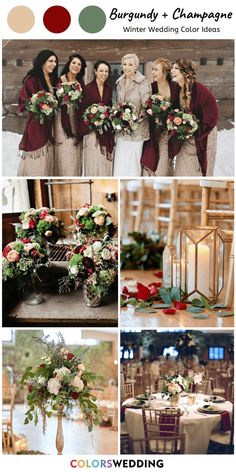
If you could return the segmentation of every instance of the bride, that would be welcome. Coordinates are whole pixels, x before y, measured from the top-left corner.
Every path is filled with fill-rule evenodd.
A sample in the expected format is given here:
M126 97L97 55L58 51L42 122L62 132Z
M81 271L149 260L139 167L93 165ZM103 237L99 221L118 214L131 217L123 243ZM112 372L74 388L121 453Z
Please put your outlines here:
M141 111L145 102L150 95L151 91L148 81L138 70L139 64L139 60L136 54L127 54L122 59L123 74L117 81L117 103L130 103L134 105L139 113L139 120L137 128L132 134L133 135L118 136L116 145L114 163L114 176L141 176L141 159L143 144L143 142L149 139L149 132L148 121L145 113Z

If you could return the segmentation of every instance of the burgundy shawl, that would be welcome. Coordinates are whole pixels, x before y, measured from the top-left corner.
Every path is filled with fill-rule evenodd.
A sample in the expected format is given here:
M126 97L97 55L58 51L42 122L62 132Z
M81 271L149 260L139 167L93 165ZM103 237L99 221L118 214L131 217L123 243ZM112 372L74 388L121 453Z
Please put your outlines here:
M43 124L40 124L39 120L35 117L33 113L29 112L27 118L25 130L22 138L19 145L19 149L28 152L32 152L37 150L44 146L49 141L53 144L52 129L52 120L46 117ZM18 110L21 114L26 108L26 103L31 99L32 95L36 93L44 88L40 81L38 77L33 76L25 79L23 86L19 94Z
M154 172L156 171L159 161L159 142L161 135L161 130L156 126L155 121L152 117L149 117L149 125L150 139L144 142L142 155L141 160L141 165L146 168ZM179 108L179 89L178 85L172 82L169 82L170 92L170 100L173 108ZM153 94L158 94L158 86L156 81L151 84ZM171 155L172 148L171 144L168 143L169 157L175 157ZM171 137L169 141L171 141Z
M108 106L112 106L112 86L105 82L104 86L103 97L100 97L99 91L97 85L95 78L93 81L89 83L85 86L84 93L81 106L81 115L84 113L87 107L93 104L98 103ZM112 130L108 130L107 132L101 135L99 133L95 133L100 146L101 152L103 153L105 147L106 154L111 154L113 150L115 142L114 137ZM78 127L78 131L79 139L81 140L83 136L90 133L89 127L84 124L82 116L81 116Z
M199 82L195 82L192 89L190 107L190 111L199 121L198 125L198 129L195 135L195 142L197 155L199 163L203 176L205 176L207 171L207 139L209 134L216 125L219 117L219 110L214 96L208 88ZM172 142L171 157L177 155L181 148L183 143L179 141L174 138Z
M74 138L75 136L72 130L70 118L70 116L67 109L67 105L63 105L61 108L61 124L63 129L65 133L68 138ZM81 117L81 106L80 102L78 102L78 106L73 109L73 111L75 114L75 123L79 121ZM84 96L85 86L83 79L79 80L83 91Z

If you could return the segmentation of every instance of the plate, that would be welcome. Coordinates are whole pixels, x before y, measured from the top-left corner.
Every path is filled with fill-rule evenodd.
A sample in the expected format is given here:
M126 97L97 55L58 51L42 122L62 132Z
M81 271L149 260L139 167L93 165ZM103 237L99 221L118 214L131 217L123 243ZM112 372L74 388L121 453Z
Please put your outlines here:
M204 398L204 401L208 402L210 401L212 403L223 403L227 400L225 398L218 396L212 396L214 395L210 396L212 395L208 396L207 398Z
M216 406L210 405L203 405L203 407L200 407L196 410L199 411L200 413L209 414L219 414L223 413L224 410L223 410Z
M140 409L146 407L150 406L149 405L149 403L143 400L137 400L129 404L124 405L126 406L126 408Z
M176 407L161 407L163 408L158 408L156 411L157 414L159 415L163 414L164 411L164 414L168 415L168 413L171 417L171 414L175 413L178 410L176 409L180 409L180 415L181 417L184 413L180 408Z

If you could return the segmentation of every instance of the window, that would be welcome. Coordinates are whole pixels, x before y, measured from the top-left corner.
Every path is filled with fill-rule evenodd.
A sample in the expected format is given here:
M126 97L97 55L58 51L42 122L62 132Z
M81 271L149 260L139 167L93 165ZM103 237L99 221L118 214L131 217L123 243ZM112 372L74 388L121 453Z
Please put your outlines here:
M122 347L121 350L121 358L126 359L124 360L128 360L129 358L129 360L134 358L134 353L133 349L124 349L124 351Z
M172 357L176 358L178 356L178 352L175 348L175 346L168 346L170 347L165 347L163 350L163 354L161 355L166 356L168 354Z
M223 347L209 347L208 350L208 359L211 360L224 360L224 356L225 348Z

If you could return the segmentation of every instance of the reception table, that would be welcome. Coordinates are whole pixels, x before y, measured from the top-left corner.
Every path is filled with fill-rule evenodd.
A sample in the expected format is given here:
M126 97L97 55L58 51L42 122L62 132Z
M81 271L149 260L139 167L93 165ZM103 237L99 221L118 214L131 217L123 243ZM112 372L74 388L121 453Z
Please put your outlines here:
M197 403L190 406L187 403L187 396L182 398L179 407L183 412L183 414L180 418L180 433L185 433L185 454L206 454L207 452L210 437L213 431L219 431L221 427L221 418L220 414L211 414L201 413L196 410L205 403L203 399L207 397L204 395L197 394ZM136 409L125 407L125 419L129 436L133 439L140 439L144 438L144 433L142 413L142 409ZM169 402L161 400L161 394L157 394L155 400L150 401L150 408L153 409L163 408L169 406ZM232 403L228 401L217 404L222 410L227 411L232 415ZM122 405L127 405L135 399L128 399ZM135 453L140 453L137 449Z
M222 315L226 311L230 313L231 309L221 309L209 311L210 310L205 310L203 314L210 317L203 319L194 318L192 313L190 313L185 310L176 310L176 313L167 315L163 313L162 309L158 309L153 313L136 312L134 306L120 308L120 322L121 328L136 327L140 328L144 327L146 328L171 327L206 328L204 327L231 328L234 326L234 316L217 316L217 312L222 311ZM133 280L141 283L146 286L153 282L162 282L162 279L155 277L155 270L127 270L125 271L121 271L121 290L129 281Z

